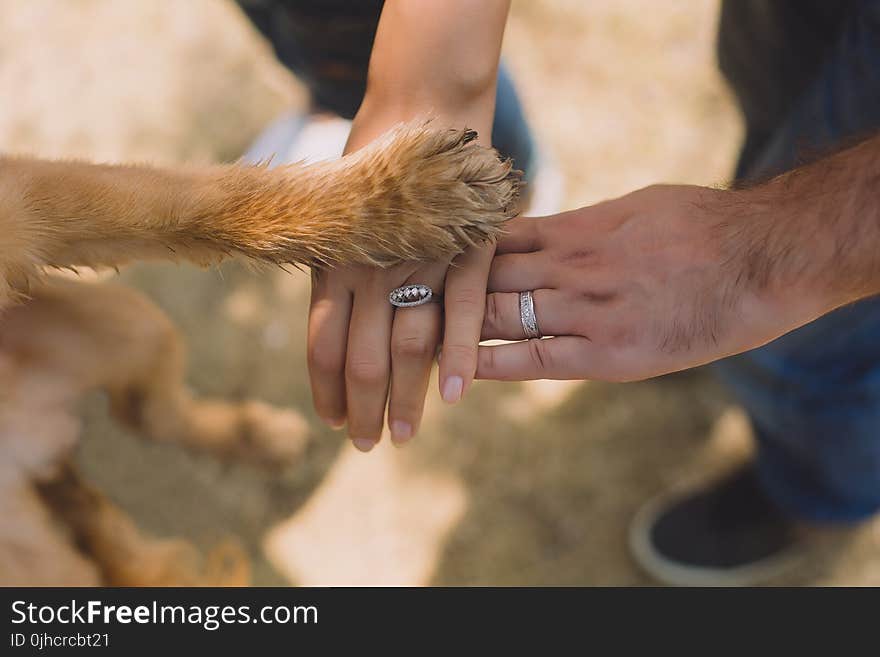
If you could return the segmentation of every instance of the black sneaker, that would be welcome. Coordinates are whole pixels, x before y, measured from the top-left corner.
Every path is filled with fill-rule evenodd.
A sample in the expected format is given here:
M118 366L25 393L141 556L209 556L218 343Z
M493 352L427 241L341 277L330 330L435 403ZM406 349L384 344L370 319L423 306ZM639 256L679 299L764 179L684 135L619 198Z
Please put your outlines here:
M781 512L764 493L753 468L749 466L705 489L663 496L646 504L635 517L630 530L630 546L635 559L642 568L662 583L679 586L742 586L753 585L782 574L794 567L800 555L799 527Z

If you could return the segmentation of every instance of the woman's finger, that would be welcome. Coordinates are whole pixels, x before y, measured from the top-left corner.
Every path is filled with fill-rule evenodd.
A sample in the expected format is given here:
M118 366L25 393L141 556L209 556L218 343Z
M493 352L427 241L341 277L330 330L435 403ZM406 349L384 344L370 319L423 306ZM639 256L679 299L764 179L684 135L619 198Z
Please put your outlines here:
M494 252L494 245L488 244L469 249L456 259L448 271L444 293L445 319L443 344L439 372L439 381L441 396L447 403L457 403L471 384L476 370L478 347L485 309L487 279Z
M417 432L422 416L431 370L441 333L442 312L440 304L430 303L420 306L395 309L391 341L391 385L388 412L388 421L393 442L398 445L406 442ZM425 266L410 277L405 284L422 284L430 286L436 293L442 293L447 264Z
M537 289L532 294L533 305L540 334L547 336L578 335L584 309L578 304L573 303L570 296L557 290ZM486 308L480 340L526 340L520 309L520 293L493 293L486 296Z
M325 272L312 271L312 292L309 314L307 360L314 406L319 416L332 427L340 428L345 424L346 416L345 366L352 299L350 291L341 284L336 284Z
M348 417L348 433L355 446L362 451L369 451L379 441L383 427L390 373L390 360L389 353L393 308L388 301L387 278L382 271L366 275L372 278L357 288L354 298L349 329L345 376Z

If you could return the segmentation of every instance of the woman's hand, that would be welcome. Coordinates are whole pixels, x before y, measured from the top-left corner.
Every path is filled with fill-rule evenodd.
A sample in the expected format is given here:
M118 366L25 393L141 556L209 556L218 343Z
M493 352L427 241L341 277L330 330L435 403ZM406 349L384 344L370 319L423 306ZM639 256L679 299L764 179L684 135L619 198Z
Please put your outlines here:
M692 186L653 186L609 202L545 218L517 218L508 224L508 234L500 240L491 271L482 339L524 340L518 292L532 290L539 331L553 338L480 348L477 378L506 380L563 379L637 380L692 367L759 346L831 310L827 300L787 279L781 284L769 271L793 250L783 245L779 258L772 257L774 233L785 233L786 218L769 212L767 202L752 199L749 192L722 191Z
M482 324L488 274L495 246L490 244L464 252L452 263L404 264L388 269L359 266L314 271L310 314L308 358L314 404L319 415L332 426L340 427L347 421L349 435L357 449L368 452L378 442L383 428L387 402L389 427L395 445L408 441L419 429L431 370L441 339L443 356L440 368L441 396L449 403L457 403L474 378L477 360L477 348ZM424 284L443 296L444 304L431 303L415 307L395 309L388 300L389 291L406 284ZM358 114L371 120L360 123L356 119L347 150L360 148L384 121L375 121L370 114Z
M441 394L448 403L456 403L472 381L476 369L477 349L485 304L486 281L494 247L489 245L463 253L447 271L447 262L423 266L403 265L386 270L358 267L318 272L314 276L309 331L309 364L314 401L318 413L332 425L339 427L347 420L349 435L358 449L369 451L380 438L388 400L388 422L394 443L403 443L414 435L420 423L432 365L442 338ZM444 296L445 316L442 307L435 303L395 310L388 301L388 293L396 287L410 283L425 284Z
M353 267L314 272L308 343L309 368L316 412L331 425L339 428L347 421L349 435L358 449L368 452L380 440L387 401L388 421L394 443L403 444L418 431L432 364L442 339L440 386L444 401L457 403L473 380L485 304L486 281L495 246L489 245L463 253L454 263L441 262L424 265L403 265L387 270ZM509 0L485 0L477 4L466 0L388 0L384 6L371 57L367 93L352 126L346 152L359 149L395 125L419 115L434 115L438 125L475 128L482 146L490 146L499 54ZM444 307L434 303L395 310L388 301L389 291L408 283L425 284L444 296Z

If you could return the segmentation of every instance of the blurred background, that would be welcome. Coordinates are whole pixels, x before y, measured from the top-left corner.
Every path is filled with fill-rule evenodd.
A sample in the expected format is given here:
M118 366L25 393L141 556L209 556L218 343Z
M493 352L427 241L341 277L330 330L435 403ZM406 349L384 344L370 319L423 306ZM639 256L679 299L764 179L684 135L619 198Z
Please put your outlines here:
M369 456L358 453L339 434L323 427L312 412L304 359L308 275L253 271L234 263L207 272L186 266L144 265L126 269L119 278L150 295L178 324L191 349L189 382L197 392L233 399L252 397L301 410L314 428L310 448L300 464L275 473L186 453L175 447L144 442L108 419L104 399L96 393L82 407L86 428L78 458L88 477L155 535L185 536L204 548L227 536L239 537L255 562L255 584L623 585L652 583L633 564L627 550L627 523L641 503L672 484L713 475L748 454L748 426L740 411L706 373L697 371L637 384L617 385L588 382L479 383L458 408L442 408L434 383L420 436L404 449L394 449L386 438ZM306 93L232 2L217 0L0 0L0 150L106 161L193 162L230 161L239 157L265 126L285 111L306 107ZM731 99L714 65L717 0L514 0L503 50L542 150L559 165L564 182L564 209L590 204L656 182L723 184L731 174L742 128ZM880 523L854 532L843 549L818 555L782 584L880 584Z

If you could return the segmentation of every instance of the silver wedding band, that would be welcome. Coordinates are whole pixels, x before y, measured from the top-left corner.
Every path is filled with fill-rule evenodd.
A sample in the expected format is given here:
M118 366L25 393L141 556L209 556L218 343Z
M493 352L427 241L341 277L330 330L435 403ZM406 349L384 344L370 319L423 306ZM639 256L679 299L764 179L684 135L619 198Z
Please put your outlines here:
M392 306L400 308L420 306L428 303L432 301L437 302L441 302L442 296L434 293L431 287L421 284L411 284L396 288L389 293L389 301Z
M542 338L538 325L536 316L532 291L519 292L519 299L521 322L526 339L538 338Z

